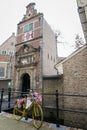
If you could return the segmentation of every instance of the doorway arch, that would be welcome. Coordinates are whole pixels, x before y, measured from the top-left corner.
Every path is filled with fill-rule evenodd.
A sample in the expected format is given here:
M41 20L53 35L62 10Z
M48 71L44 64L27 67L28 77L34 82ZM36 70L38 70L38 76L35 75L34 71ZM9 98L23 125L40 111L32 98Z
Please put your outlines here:
M28 73L26 73L22 75L22 92L25 92L30 91L30 77Z

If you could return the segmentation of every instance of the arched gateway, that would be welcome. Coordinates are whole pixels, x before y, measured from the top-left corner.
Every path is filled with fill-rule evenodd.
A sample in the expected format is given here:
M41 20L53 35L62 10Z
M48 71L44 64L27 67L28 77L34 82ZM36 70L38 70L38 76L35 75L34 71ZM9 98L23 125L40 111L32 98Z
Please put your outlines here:
M26 74L23 74L21 78L22 82L22 87L21 85L22 89L21 87L22 92L26 92L30 90L30 77L28 73L24 73Z

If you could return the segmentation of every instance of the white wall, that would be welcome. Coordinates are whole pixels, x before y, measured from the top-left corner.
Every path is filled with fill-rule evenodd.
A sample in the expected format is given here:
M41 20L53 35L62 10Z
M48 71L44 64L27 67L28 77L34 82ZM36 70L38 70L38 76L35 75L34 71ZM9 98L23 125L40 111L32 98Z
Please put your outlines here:
M57 51L57 47L56 42L55 35L53 31L46 21L43 19L43 74L46 75L56 75L57 73L57 72L54 68L55 63L56 65Z

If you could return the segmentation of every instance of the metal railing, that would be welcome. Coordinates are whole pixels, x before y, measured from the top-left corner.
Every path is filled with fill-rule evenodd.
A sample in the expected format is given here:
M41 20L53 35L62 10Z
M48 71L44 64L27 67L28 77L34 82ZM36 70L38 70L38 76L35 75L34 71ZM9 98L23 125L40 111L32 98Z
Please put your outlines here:
M0 91L0 114L2 110L4 110L8 109L13 108L14 104L14 102L17 98L21 98L25 96L25 95L29 93L28 91L26 92L22 92L19 90L16 91L10 88L6 89L2 88Z
M56 123L59 128L59 124L60 120L59 122L60 116L59 118L60 111L65 112L73 112L74 113L85 114L83 115L87 114L87 109L84 109L80 110L80 108L76 109L71 108L67 109L66 107L66 103L64 101L63 104L65 106L61 107L60 106L60 101L61 103L60 97L63 97L61 98L65 100L66 97L71 98L69 97L75 98L79 98L77 99L82 98L87 98L87 95L83 94L85 95L81 94L76 94L62 93L58 93L58 90L56 90L55 93L43 93L43 97L44 95L47 96L49 95L54 96L55 94L55 105L56 103L55 107L51 107L56 110ZM45 107L49 108L49 106L44 106L44 102L43 105L43 107ZM68 105L69 107L69 102ZM76 105L78 106L77 103ZM82 107L81 105L80 107ZM44 101L44 98L43 99Z
M59 112L62 111L73 112L78 113L87 114L87 111L81 110L70 109L60 108L60 104L59 106L60 100L61 95L63 98L66 97L72 97L70 96L75 97L79 97L77 98L81 97L79 98L87 97L87 95L77 94L70 94L58 93L58 90L56 90L55 93L42 93L43 100L42 101L42 105L43 109L44 107L48 107L44 105L44 96L46 96L50 95L51 97L54 96L55 100L55 108L54 108L56 111L56 123L58 127L59 125L59 120L60 116L59 118ZM0 91L0 97L1 95L0 100L0 113L3 109L3 106L6 105L8 106L5 106L5 109L8 109L13 107L14 105L14 101L15 99L23 97L23 95L25 95L29 93L29 91L25 93L24 93L19 90L16 91L10 88L8 89L7 90L2 88ZM51 108L53 108L52 104L51 103Z

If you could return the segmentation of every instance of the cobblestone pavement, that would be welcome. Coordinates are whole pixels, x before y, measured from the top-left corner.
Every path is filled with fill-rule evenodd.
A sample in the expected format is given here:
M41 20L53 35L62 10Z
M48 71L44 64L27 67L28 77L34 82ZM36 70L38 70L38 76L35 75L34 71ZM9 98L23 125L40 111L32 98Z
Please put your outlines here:
M36 130L36 128L34 128L33 124L32 119L28 119L27 122L23 117L21 121L17 121L13 119L13 115L5 112L2 112L0 115L0 130ZM83 129L72 128L64 126L59 125L61 126L60 127L56 127L56 125L51 123L43 122L43 124L41 128L38 130L81 130Z

